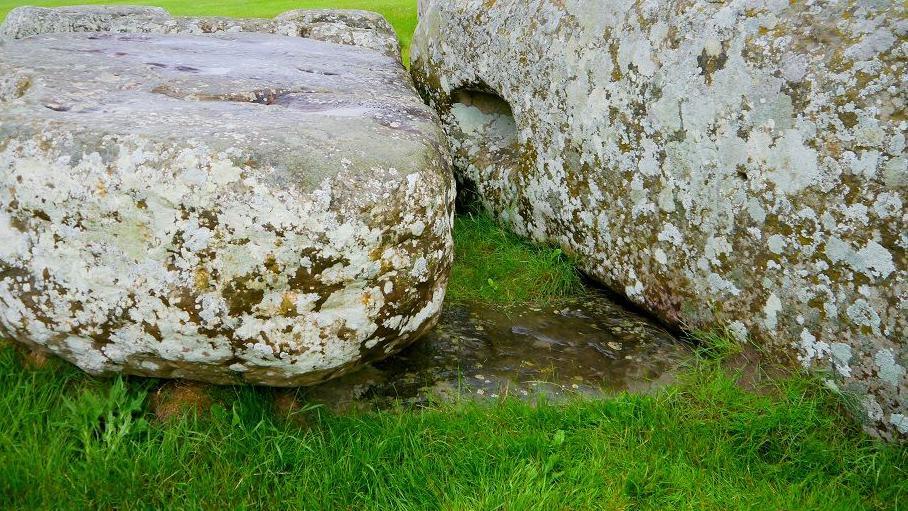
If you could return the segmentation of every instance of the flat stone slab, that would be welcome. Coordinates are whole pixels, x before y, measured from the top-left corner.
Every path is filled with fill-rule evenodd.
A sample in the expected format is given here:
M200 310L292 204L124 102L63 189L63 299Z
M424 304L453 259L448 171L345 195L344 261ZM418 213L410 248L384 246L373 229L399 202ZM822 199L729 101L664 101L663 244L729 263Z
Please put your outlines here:
M275 35L239 33L200 36L148 34L59 33L0 43L0 334L57 353L92 373L116 372L227 383L245 382L286 386L308 384L333 377L406 346L433 325L441 308L450 263L453 190L444 138L434 113L421 103L397 59L367 49Z
M592 292L588 296L555 306L503 311L475 304L446 304L438 325L420 341L402 352L335 380L306 389L306 399L339 411L390 407L398 404L423 405L435 400L475 399L496 400L505 397L534 401L542 397L553 402L576 397L601 398L620 391L647 392L673 382L679 370L694 357L689 347L653 321L628 310L604 293Z
M307 38L340 44L358 46L375 50L396 58L400 57L400 45L392 26L378 13L360 10L311 10L303 9L287 11L272 19L252 18L171 16L165 9L157 7L86 5L51 8L25 6L13 9L0 26L0 39L18 39L46 33L75 32L158 33L171 34L196 34L249 32L266 33Z

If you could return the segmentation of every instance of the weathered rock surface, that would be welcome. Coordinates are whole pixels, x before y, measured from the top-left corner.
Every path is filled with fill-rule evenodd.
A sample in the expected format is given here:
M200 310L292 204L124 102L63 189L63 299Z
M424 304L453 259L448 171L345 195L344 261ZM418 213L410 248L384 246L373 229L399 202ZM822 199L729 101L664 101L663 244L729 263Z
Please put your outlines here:
M441 114L451 141L459 179L475 186L485 206L523 235L556 242L581 259L585 271L669 322L697 328L725 327L781 354L791 353L807 368L826 369L843 390L860 398L870 430L887 437L908 435L908 315L906 127L908 16L899 2L796 2L755 0L660 2L426 0L412 48L412 71L422 93Z
M229 32L253 32L302 37L340 44L365 47L396 57L400 55L399 41L392 27L381 15L373 12L357 10L294 10L283 13L273 19L217 17L173 17L164 8L132 6L98 6L88 5L56 8L20 7L11 11L0 28L0 39L17 39L39 34L65 32L109 32L132 33L199 34Z
M444 135L433 112L419 100L398 60L370 50L298 38L259 34L179 35L90 33L44 35L0 43L0 334L54 352L92 373L120 372L226 383L237 382L290 386L322 381L401 349L431 327L440 311L450 264L453 187Z

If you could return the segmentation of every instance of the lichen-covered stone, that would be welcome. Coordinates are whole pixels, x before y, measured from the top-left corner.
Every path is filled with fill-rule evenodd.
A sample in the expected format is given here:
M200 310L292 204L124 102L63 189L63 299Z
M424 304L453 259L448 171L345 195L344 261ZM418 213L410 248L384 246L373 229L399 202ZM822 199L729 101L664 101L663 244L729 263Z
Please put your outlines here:
M584 270L670 323L696 328L725 327L807 367L827 370L840 388L863 399L869 429L888 438L908 435L908 341L908 271L905 252L908 247L908 174L905 151L908 15L900 2L795 2L768 0L687 1L501 0L425 0L412 48L412 71L419 89L444 118L460 180L475 187L485 206L523 235L557 243L580 260Z
M300 385L325 380L405 347L433 325L441 307L450 264L453 185L444 135L433 112L420 100L398 60L370 50L293 37L258 34L177 35L91 33L42 35L0 43L0 335L54 352L92 373L118 372L229 383Z
M134 33L195 34L247 32L270 33L314 39L332 43L365 47L396 57L400 55L399 42L392 27L381 15L370 11L352 10L294 10L283 13L273 19L217 17L173 17L163 8L132 6L101 6L87 5L55 8L23 7L13 9L0 27L0 39L17 39L39 34L63 32L111 32Z

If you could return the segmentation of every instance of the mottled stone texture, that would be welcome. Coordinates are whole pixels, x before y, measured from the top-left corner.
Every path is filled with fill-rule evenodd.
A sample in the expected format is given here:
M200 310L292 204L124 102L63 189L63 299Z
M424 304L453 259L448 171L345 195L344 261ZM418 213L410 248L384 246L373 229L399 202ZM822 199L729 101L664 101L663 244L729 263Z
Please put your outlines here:
M295 10L286 12L273 19L215 17L173 17L163 8L131 6L87 6L53 8L21 7L11 11L0 28L0 39L18 39L38 34L64 32L101 32L187 34L202 34L226 32L253 32L302 37L340 44L365 47L396 57L400 54L399 42L392 27L382 16L374 12L355 10Z
M258 34L179 35L91 33L42 35L0 43L0 335L54 352L92 373L118 372L229 383L300 385L324 380L401 349L434 325L440 310L450 265L453 186L446 143L435 113L420 100L398 60L370 50L300 38Z
M580 260L584 270L670 323L695 328L724 327L806 367L829 371L831 383L860 398L869 429L888 438L908 435L908 341L908 289L906 207L906 57L908 24L904 3L883 1L831 2L763 1L426 0L412 47L412 71L419 89L443 117L461 182L475 187L485 206L522 234L557 243Z

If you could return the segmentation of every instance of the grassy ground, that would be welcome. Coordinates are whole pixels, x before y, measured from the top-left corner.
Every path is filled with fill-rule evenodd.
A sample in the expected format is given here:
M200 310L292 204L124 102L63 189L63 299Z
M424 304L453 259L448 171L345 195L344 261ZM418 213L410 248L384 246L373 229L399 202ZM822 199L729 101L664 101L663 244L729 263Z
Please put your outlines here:
M215 15L245 17L271 17L288 10L303 8L333 8L362 9L380 12L394 26L402 43L404 59L408 61L410 40L417 22L416 0L268 0L262 1L240 0L198 0L194 1L174 0L0 0L0 19L4 18L9 10L17 6L26 5L49 7L53 6L87 4L133 4L159 6L168 9L173 15Z
M224 388L207 391L214 404L198 413L189 409L162 421L150 411L155 379L100 380L86 376L64 363L52 361L41 369L24 368L20 355L10 348L0 348L0 507L11 509L248 509L606 509L827 510L898 509L908 505L908 449L871 441L839 411L836 396L807 380L787 380L769 393L744 392L716 363L702 362L675 386L653 395L620 395L606 401L578 401L561 406L504 401L483 405L463 401L420 410L399 410L338 417L303 404L287 406L285 395L258 388Z
M491 217L485 214L462 214L456 218L454 231L455 259L447 296L449 300L478 302L494 305L509 306L546 303L581 293L584 287L579 274L571 263L558 249L533 245L497 225Z

